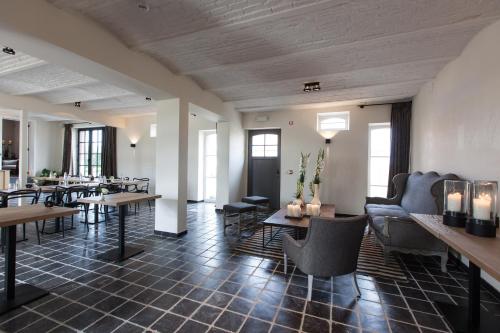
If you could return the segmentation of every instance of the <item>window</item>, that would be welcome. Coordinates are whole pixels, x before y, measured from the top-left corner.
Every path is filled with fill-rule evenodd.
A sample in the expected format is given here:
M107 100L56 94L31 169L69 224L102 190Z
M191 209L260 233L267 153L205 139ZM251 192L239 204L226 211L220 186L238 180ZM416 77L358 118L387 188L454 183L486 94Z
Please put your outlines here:
M102 147L102 140L103 128L91 128L87 129L78 129L78 174L82 176L101 176Z
M205 134L204 161L204 175L205 179L204 184L204 200L207 202L215 202L216 198L216 190L217 162L217 134L212 131L208 132L208 130Z
M343 111L345 112L317 113L317 131L323 136L327 138L333 137L336 133L340 131L349 130L349 111Z
M391 138L390 127L390 123L375 123L373 124L369 124L369 134L368 183L368 196L383 197L387 197L387 191L389 172L390 150Z
M278 134L258 134L253 136L252 137L252 157L278 157Z

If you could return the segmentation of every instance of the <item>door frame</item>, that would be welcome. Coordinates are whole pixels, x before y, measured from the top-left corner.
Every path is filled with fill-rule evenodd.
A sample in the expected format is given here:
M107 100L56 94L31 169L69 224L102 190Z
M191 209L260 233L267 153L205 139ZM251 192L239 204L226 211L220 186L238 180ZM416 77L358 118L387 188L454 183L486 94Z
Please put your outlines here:
M278 184L278 205L281 201L281 128L270 128L268 129L256 129L247 131L247 159L248 163L247 174L247 195L251 195L253 191L252 185L253 181L253 164L250 160L254 158L251 156L252 150L252 145L251 138L253 135L264 134L278 134L278 157L271 157L278 160L279 171ZM257 159L271 159L264 157L257 157Z

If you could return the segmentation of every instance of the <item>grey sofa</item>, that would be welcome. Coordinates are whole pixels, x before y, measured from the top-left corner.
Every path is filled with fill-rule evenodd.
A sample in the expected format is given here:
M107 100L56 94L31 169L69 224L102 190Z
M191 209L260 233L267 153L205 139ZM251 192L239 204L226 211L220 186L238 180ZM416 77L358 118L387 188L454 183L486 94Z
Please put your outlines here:
M366 201L365 210L369 217L370 232L374 232L377 241L382 245L386 257L389 252L394 251L424 255L436 255L441 257L441 270L446 273L446 265L448 258L448 246L421 227L409 217L409 213L432 214L441 214L443 209L443 188L445 179L459 179L455 174L446 174L441 176L435 172L424 173L416 172L411 174L397 174L393 180L396 190L396 195L389 199L385 198L367 197Z
M319 218L312 218L305 240L295 240L288 234L283 234L283 244L285 275L287 274L287 262L289 257L302 272L308 275L308 289L307 300L311 301L313 276L326 277L345 275L352 274L354 284L360 297L360 292L355 275L360 247L367 223L367 215L356 216L358 217L333 219Z

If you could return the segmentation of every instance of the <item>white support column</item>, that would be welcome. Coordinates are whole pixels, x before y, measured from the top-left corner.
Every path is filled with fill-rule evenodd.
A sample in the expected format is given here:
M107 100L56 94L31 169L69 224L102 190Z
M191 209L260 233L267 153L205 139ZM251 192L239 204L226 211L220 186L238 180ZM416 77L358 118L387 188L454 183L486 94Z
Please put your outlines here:
M27 182L28 170L28 148L29 144L28 139L28 130L29 132L28 123L28 111L24 110L20 110L19 143L19 184L22 189Z
M222 209L224 205L230 202L229 193L230 193L229 174L230 144L229 140L230 134L230 122L219 122L217 125L217 177L216 200L216 209Z
M188 119L189 107L187 101L180 99L171 99L156 102L157 116L156 161L156 194L162 195L162 198L156 201L155 217L155 232L165 233L178 235L187 231L186 215L187 205L187 161L188 139Z

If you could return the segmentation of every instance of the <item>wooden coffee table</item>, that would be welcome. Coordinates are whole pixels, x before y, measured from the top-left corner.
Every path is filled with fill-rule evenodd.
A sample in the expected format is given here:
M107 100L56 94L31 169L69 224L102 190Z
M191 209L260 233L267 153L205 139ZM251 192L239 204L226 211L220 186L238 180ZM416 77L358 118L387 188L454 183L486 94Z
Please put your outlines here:
M278 235L279 231L273 233L272 227L285 228L291 228L295 230L295 237L298 238L298 233L300 229L308 229L310 222L310 217L296 218L289 218L285 217L287 212L287 207L281 209L268 218L263 222L262 231L262 244L264 248ZM320 210L320 217L331 218L335 218L335 205L331 204L322 204ZM266 242L265 236L265 232L266 226L270 226L270 239Z

